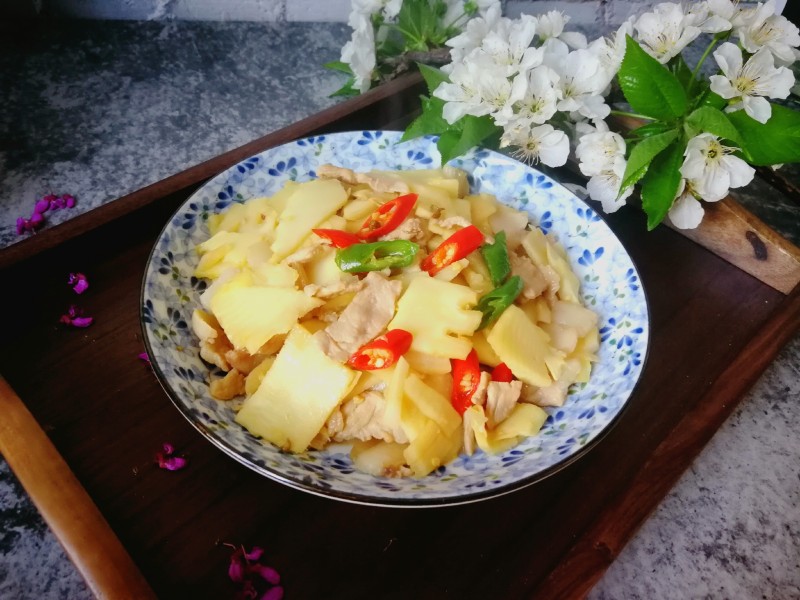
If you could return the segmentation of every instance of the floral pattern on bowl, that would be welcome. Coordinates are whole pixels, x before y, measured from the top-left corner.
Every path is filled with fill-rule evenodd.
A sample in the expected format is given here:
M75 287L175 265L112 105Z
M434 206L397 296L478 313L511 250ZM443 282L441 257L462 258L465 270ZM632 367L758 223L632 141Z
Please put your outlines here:
M146 346L159 381L178 409L206 438L236 460L271 479L311 493L364 504L392 506L436 506L474 501L505 493L540 480L584 454L622 412L642 372L648 346L649 328L647 303L636 268L618 239L594 210L561 185L531 167L493 151L477 149L450 163L468 172L472 191L492 193L502 202L528 213L532 223L555 237L564 247L581 282L582 301L600 315L601 348L589 383L574 386L563 408L552 408L540 433L501 455L489 456L480 451L469 457L464 455L422 479L392 479L375 477L355 470L346 447L295 455L286 453L250 434L233 420L237 403L215 401L207 391L212 369L199 358L198 343L188 323L207 282L191 277L198 260L194 247L209 237L207 217L234 203L275 193L289 180L311 180L320 164L331 163L358 171L436 168L441 164L433 136L402 142L398 131L357 131L305 138L258 154L221 173L196 191L166 224L149 258L142 290L141 318Z

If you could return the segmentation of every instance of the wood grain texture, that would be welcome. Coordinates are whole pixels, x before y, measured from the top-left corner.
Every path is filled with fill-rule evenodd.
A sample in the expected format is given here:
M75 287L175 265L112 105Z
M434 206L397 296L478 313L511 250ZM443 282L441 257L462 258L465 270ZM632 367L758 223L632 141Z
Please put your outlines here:
M657 478L660 455L677 443L684 461L696 455L717 426L714 419L737 404L743 387L727 379L732 364L738 382L755 379L797 323L787 318L780 336L774 336L770 325L781 311L797 309L798 295L787 297L666 227L647 233L643 213L629 207L606 218L637 264L651 307L651 344L642 379L618 421L585 456L540 483L497 498L470 505L424 510L373 508L332 501L293 490L251 472L210 445L173 407L152 373L136 356L143 350L138 310L142 277L149 252L163 224L217 164L210 163L169 194L144 198L136 208L109 220L98 216L77 235L8 262L2 276L20 291L9 298L8 314L14 314L0 341L2 371L106 519L160 598L224 598L235 592L227 576L228 551L220 542L263 546L292 598L524 598L539 590L580 598L669 487L640 488L642 473ZM320 131L404 125L413 114L417 83L395 96L385 97L351 116L316 125ZM59 326L58 317L75 298L65 279L72 270L87 273L93 285L79 300L96 322L84 331ZM170 474L155 467L153 456L167 440L190 460L187 469ZM686 415L697 415L694 427L681 427ZM679 462L664 473L668 480L682 469ZM746 356L751 346L761 351L756 361ZM630 509L629 488L638 504Z
M66 552L86 581L93 594L100 599L118 599L147 600L156 596L98 509L28 410L2 376L0 376L0 412L3 416L0 422L0 450L34 502L37 508L53 530Z
M699 227L695 229L677 231L767 284L788 295L800 282L800 249L777 233L729 196L722 201L715 203L705 203L705 215ZM666 223L671 226L667 219Z

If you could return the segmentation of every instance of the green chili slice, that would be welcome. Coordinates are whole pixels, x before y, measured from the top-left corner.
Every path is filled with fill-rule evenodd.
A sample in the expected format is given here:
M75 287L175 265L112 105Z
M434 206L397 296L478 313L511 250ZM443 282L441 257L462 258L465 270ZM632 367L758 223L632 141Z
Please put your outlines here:
M481 297L477 304L476 308L484 314L478 329L484 328L497 320L505 309L509 307L521 292L523 288L523 280L518 276L513 276L503 285L498 287Z
M504 231L501 231L496 234L494 243L481 245L480 251L489 271L492 282L495 287L500 286L508 278L511 273L511 267L506 240L506 235Z
M382 242L362 243L356 244L337 250L335 260L338 267L343 271L349 273L358 273L382 270L386 268L398 268L412 265L420 246L407 240L393 240Z

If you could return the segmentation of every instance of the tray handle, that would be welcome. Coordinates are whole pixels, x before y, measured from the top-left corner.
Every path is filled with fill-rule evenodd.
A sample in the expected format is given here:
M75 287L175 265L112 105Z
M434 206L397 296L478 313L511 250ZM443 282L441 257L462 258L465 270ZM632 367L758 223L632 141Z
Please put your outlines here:
M157 597L88 494L24 404L2 376L0 377L0 450L54 533L96 597L100 599L124 599L149 600Z

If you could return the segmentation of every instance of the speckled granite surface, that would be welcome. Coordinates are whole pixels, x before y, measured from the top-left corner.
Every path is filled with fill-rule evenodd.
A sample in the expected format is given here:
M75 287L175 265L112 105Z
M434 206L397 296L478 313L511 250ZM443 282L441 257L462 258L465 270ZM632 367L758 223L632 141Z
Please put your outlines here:
M326 96L340 84L340 78L318 66L336 57L349 32L341 24L187 23L41 23L29 31L0 28L0 91L0 248L16 241L14 218L29 214L35 198L49 191L70 192L78 196L78 208L57 215L66 219L322 109L334 102ZM592 600L620 599L747 598L800 599L800 447L796 432L800 417L800 336L787 347L591 593ZM92 596L4 463L0 462L0 599L84 599ZM746 193L745 203L796 241L800 238L800 207L787 203L763 203L764 190L756 186Z
M72 193L79 199L76 209L46 215L54 224L306 117L334 103L327 95L341 86L341 76L320 66L335 59L350 33L344 24L327 24L323 27L288 23L233 23L41 21L18 27L6 27L0 39L0 89L4 98L0 112L0 196L4 205L0 222L0 247L16 242L15 218L30 216L34 201L44 193Z

